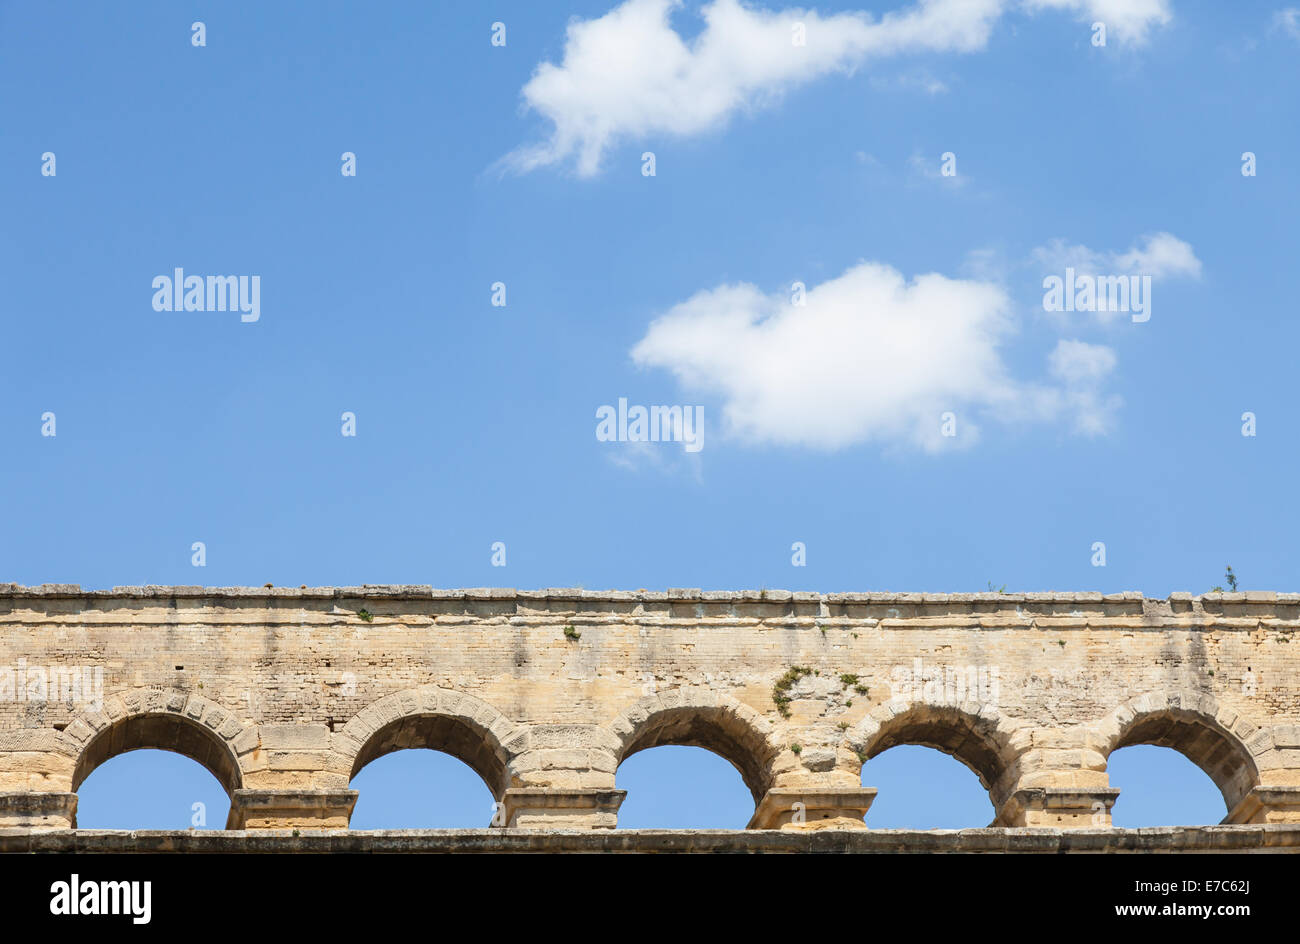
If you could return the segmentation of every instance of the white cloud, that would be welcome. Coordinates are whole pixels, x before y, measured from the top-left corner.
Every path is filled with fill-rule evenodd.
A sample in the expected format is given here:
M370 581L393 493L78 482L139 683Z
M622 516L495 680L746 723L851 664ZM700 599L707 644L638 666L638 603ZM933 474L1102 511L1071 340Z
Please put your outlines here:
M1106 25L1107 33L1114 35L1123 41L1138 45L1147 42L1149 29L1153 26L1165 26L1173 19L1169 0L1024 0L1024 6L1032 12L1046 9L1063 10L1074 13L1077 19L1085 23L1101 22Z
M925 274L908 281L889 265L865 262L807 291L805 305L795 306L787 293L766 294L750 284L725 285L698 293L655 320L631 354L637 365L669 369L688 388L721 396L725 432L750 441L831 449L866 442L917 445L930 450L971 444L983 421L1029 422L1063 419L1088 432L1100 431L1116 402L1104 400L1097 387L1115 363L1093 346L1058 348L1050 363L1057 383L1027 383L1012 377L1000 350L1017 329L1007 294L997 283ZM941 436L943 413L956 413L958 434L953 440Z
M523 103L553 124L548 140L507 155L503 164L520 172L573 159L581 177L596 174L608 147L621 140L697 134L720 127L735 111L762 107L793 88L830 73L849 72L870 58L910 52L970 52L982 49L1010 0L922 0L877 19L862 11L823 15L796 7L775 12L745 7L737 0L709 0L699 10L705 28L689 42L673 29L669 19L682 0L628 0L602 17L569 23L561 64L542 62L522 91ZM1131 36L1145 35L1136 26L1150 16L1163 23L1168 17L1163 0L1090 0L1091 6L1122 8L1127 2L1153 12L1113 14ZM797 46L793 40L796 23L806 29L806 44ZM1039 4L1060 4L1061 0L1032 0Z

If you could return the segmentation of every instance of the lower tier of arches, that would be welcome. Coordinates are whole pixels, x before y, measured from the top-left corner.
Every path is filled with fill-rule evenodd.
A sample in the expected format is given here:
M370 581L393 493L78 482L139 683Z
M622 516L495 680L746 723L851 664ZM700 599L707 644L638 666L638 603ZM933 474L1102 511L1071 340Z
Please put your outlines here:
M27 731L0 752L0 825L66 827L76 824L76 791L93 771L113 756L145 748L167 749L197 761L213 775L231 800L230 829L345 829L357 796L348 784L368 763L393 751L419 747L443 751L466 763L484 782L497 805L493 826L533 828L610 828L616 824L623 793L616 785L616 770L625 759L660 745L701 746L733 765L755 803L749 828L862 828L875 791L859 779L863 763L898 745L923 745L949 754L970 769L989 796L998 826L1098 827L1108 825L1117 792L1108 782L1107 763L1112 751L1145 743L1178 750L1208 775L1223 796L1226 823L1300 822L1300 770L1287 765L1290 754L1274 745L1270 729L1257 727L1203 694L1143 695L1090 722L1040 730L985 705L893 701L879 705L855 725L826 734L825 728L787 726L722 692L689 686L645 696L602 724L517 722L476 696L433 686L392 693L360 711L342 726L246 723L233 711L190 691L137 689L107 698L102 710L79 717L61 731Z

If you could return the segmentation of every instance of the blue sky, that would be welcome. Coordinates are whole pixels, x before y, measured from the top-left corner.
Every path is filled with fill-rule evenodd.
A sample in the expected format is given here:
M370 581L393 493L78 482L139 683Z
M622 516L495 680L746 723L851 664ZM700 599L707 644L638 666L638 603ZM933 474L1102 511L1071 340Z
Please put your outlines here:
M902 1L819 4L804 47L767 42L795 19L777 6L698 4L572 2L565 4L132 4L0 3L0 201L7 368L0 377L1 487L10 497L0 535L0 577L22 583L261 585L408 583L448 586L982 590L1208 590L1231 562L1246 589L1294 589L1297 526L1293 255L1297 241L1300 14L1280 2L1041 0L913 7ZM1068 266L1096 274L1153 275L1150 318L1043 311L1043 280ZM152 280L174 270L260 277L260 319L244 324L237 313L154 311ZM702 407L704 444L600 442L595 410L618 401ZM664 791L691 751L646 782ZM343 411L356 414L357 436L340 435ZM1109 21L1106 46L1093 46L1095 20ZM793 542L807 544L806 567L791 566ZM356 177L340 174L342 153L356 154ZM192 22L205 22L206 46L191 45ZM190 565L194 541L206 545L206 567ZM789 304L795 281L808 287L805 306ZM493 282L506 284L506 306L491 305ZM57 436L41 436L44 413L55 413ZM506 45L491 45L494 21L505 23Z

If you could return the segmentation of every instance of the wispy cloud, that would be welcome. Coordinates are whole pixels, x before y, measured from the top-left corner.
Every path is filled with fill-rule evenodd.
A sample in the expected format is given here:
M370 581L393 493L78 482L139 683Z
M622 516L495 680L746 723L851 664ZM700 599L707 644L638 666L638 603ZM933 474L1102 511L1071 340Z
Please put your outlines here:
M905 91L920 92L930 96L940 95L949 91L949 87L945 82L924 70L912 70L889 77L873 77L870 82L873 88L880 91Z
M952 188L963 188L971 181L969 175L956 173L956 156L951 152L941 155L927 156L915 151L909 158L907 164L909 177L915 181L933 180ZM950 164L954 173L944 174L944 164Z
M1051 391L1049 396L1058 400L1056 410L1071 417L1075 432L1090 436L1104 434L1113 426L1115 415L1122 404L1119 395L1103 393L1102 386L1116 367L1117 356L1111 347L1074 340L1061 339L1048 357L1049 372L1059 383L1059 387Z
M1024 7L1031 12L1043 10L1063 10L1075 14L1077 20L1088 23L1099 22L1106 24L1107 32L1124 41L1138 46L1148 40L1150 29L1155 26L1166 26L1172 19L1172 11L1169 0L1024 0Z
M605 457L613 466L634 473L654 473L662 475L685 475L698 483L703 483L703 462L700 453L692 453L670 444L640 441L627 441L602 444L602 451Z
M1098 251L1083 245L1072 245L1061 239L1055 239L1031 252L1031 262L1042 267L1045 275L1058 276L1068 267L1081 277L1148 276L1157 280L1176 278L1200 278L1202 265L1190 244L1167 232L1158 232L1143 237L1133 246L1123 251ZM1095 311L1098 319L1105 322L1119 318L1117 311L1099 308Z
M680 0L627 0L603 16L569 23L561 63L542 62L521 92L525 107L543 116L552 126L548 139L508 154L500 166L518 171L572 161L580 177L597 174L607 150L618 141L700 134L720 127L736 112L763 108L791 89L832 73L848 73L869 60L915 52L970 53L984 48L996 22L1012 4L1010 0L922 0L877 19L867 12L854 11L827 15L799 8L771 11L746 7L737 0L709 0L699 10L705 28L689 42L671 26L671 14L682 6ZM1028 8L1059 7L1111 18L1116 33L1137 43L1145 39L1147 25L1169 21L1166 0L1028 0ZM924 87L936 93L943 84L931 79Z
M1275 14L1273 20L1273 27L1284 32L1294 39L1300 42L1300 8L1291 7L1278 10Z

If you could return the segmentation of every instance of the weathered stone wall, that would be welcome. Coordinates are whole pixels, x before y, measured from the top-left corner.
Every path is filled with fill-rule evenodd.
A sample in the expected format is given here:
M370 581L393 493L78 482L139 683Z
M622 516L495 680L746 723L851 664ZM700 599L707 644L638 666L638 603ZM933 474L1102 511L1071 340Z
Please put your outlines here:
M142 746L175 749L205 764L232 794L231 828L345 828L355 797L347 785L363 764L391 750L425 745L457 755L481 775L502 804L497 826L613 827L621 799L614 773L625 756L661 743L696 744L719 752L739 769L756 800L754 827L860 827L874 791L859 782L862 761L898 743L930 744L966 762L990 791L1000 825L1107 826L1115 794L1105 773L1109 752L1130 743L1176 747L1207 771L1225 794L1226 823L1300 822L1300 640L1300 594L1247 593L1144 599L1140 594L823 594L786 592L433 590L427 587L263 588L149 587L86 592L74 586L0 587L0 826L65 827L75 822L75 790L98 763ZM61 672L82 682L70 705L47 690Z

